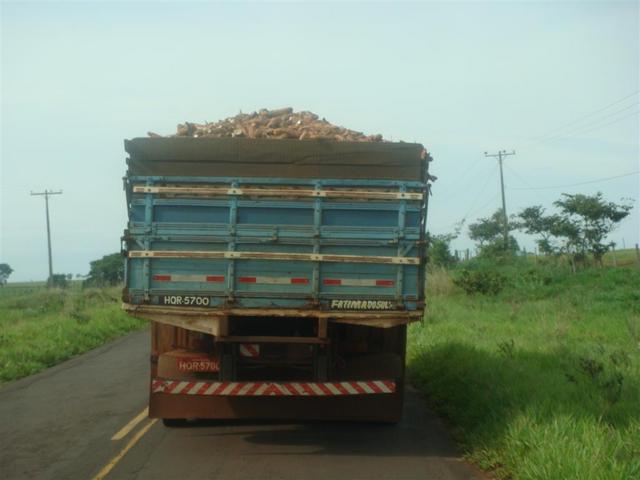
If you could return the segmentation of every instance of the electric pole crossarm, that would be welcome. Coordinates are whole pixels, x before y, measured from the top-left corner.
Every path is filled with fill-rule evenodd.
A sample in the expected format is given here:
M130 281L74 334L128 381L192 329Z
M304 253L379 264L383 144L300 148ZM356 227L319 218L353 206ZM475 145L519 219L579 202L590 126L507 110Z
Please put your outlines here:
M46 221L47 233L48 259L49 276L47 281L47 285L50 286L52 285L53 277L52 258L51 239L50 229L49 206L49 195L58 195L62 194L62 190L58 191L52 191L46 190L43 192L31 192L31 196L44 196L45 198Z
M501 150L494 154L490 154L484 151L485 157L492 157L498 159L500 174L501 197L502 199L503 225L504 248L508 250L509 241L508 216L507 218L506 206L505 191L504 187L503 164L503 157L511 155L515 155L515 151L508 152L505 150Z

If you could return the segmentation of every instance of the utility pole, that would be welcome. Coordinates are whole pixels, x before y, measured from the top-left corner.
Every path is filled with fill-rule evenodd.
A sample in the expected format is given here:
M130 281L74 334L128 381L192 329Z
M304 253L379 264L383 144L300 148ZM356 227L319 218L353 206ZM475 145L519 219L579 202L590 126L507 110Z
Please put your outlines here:
M508 245L509 241L508 236L508 222L506 208L505 193L503 175L503 157L511 155L515 155L515 150L509 153L505 150L501 150L494 154L487 154L489 153L484 151L485 157L491 157L498 158L499 167L500 171L500 180L502 201L503 221L503 228L504 244L505 250L508 249Z
M50 230L49 207L49 196L62 194L62 190L58 191L52 191L46 190L43 192L31 192L32 196L45 196L46 218L47 235L48 249L48 262L49 274L47 282L47 286L50 287L52 286L53 277L52 258L51 239Z

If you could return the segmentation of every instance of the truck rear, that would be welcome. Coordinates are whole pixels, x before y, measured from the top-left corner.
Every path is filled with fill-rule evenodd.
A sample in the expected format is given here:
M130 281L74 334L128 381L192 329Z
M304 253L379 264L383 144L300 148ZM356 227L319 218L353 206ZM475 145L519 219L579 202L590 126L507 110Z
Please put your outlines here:
M124 142L129 156L125 186L129 219L122 243L126 262L126 285L123 293L124 309L132 315L151 321L150 416L171 424L185 418L257 418L340 419L394 422L401 417L404 379L406 325L422 318L424 307L424 255L428 184L428 155L420 144L281 140L237 138L139 138Z

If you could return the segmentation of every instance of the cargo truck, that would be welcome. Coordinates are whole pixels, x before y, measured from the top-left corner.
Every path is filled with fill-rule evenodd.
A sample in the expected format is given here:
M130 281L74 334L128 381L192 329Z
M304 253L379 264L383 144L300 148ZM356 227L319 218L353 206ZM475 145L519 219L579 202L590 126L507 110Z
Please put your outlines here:
M410 143L383 143L224 138L136 138L124 142L128 155L125 182L128 222L122 241L126 282L123 292L123 308L131 315L151 321L149 414L171 427L188 419L217 419L240 418L355 420L397 422L402 414L407 324L422 319L424 309L425 239L430 157L422 145Z

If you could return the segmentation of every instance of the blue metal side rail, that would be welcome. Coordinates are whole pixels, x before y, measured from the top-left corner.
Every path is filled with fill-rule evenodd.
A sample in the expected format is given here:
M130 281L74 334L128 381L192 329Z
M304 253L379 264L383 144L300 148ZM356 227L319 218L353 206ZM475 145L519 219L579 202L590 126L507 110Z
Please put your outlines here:
M188 306L213 308L312 309L355 311L364 310L419 310L423 308L424 256L427 186L421 182L372 180L240 178L216 177L160 177L133 176L125 178L129 218L128 227L123 238L126 257L126 292L128 303L170 306Z

